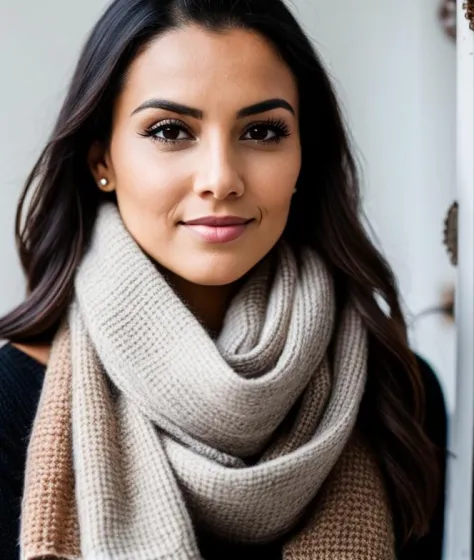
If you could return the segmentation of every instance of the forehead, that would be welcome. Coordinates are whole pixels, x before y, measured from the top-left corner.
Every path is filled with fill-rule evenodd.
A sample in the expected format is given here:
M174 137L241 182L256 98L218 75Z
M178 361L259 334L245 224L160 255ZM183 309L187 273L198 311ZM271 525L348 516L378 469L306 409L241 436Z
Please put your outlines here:
M297 109L298 96L296 82L290 70L270 43L258 34L243 29L235 29L218 32L206 30L197 26L188 26L168 32L154 40L131 64L123 92L118 101L123 109L131 112L146 99L157 97L188 103L205 110L229 109L233 110L268 98L281 97L286 99Z

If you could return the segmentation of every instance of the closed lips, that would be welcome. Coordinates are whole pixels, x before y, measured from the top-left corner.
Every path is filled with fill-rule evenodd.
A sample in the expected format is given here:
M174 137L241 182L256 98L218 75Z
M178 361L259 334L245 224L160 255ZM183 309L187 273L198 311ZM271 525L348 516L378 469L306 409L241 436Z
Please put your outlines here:
M207 216L209 217L204 217L193 220L182 222L185 225L200 225L214 227L224 227L229 226L244 225L252 221L252 219L230 216L219 217L217 216Z
M210 216L180 223L184 226L192 233L205 242L214 244L219 243L228 243L237 239L243 235L246 230L247 226L253 219L230 216L221 217L215 216Z

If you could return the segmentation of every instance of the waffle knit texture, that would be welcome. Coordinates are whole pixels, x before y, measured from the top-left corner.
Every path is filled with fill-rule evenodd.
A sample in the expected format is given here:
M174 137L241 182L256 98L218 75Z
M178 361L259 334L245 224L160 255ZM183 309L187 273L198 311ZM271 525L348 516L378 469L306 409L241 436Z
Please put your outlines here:
M93 560L201 560L196 537L197 528L234 543L266 543L299 528L283 547L284 559L322 558L392 560L394 545L389 509L375 460L354 429L366 380L367 335L357 311L349 304L336 325L333 283L325 266L312 250L304 250L299 261L284 242L257 266L230 304L221 333L214 341L128 233L114 204L101 207L91 244L76 274L75 299L55 339L28 449L21 523L21 556L25 560L42 557Z

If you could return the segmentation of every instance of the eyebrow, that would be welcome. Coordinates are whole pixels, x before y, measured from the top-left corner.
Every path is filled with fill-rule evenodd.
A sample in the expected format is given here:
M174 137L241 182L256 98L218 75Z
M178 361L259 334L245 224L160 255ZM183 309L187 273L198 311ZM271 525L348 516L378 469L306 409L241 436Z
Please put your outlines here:
M151 99L146 101L133 111L130 116L147 109L161 109L202 120L205 113L201 110L163 99ZM287 110L295 116L295 110L286 100L279 98L275 98L260 102L242 109L237 112L237 118L239 119L269 111L278 108L282 108Z

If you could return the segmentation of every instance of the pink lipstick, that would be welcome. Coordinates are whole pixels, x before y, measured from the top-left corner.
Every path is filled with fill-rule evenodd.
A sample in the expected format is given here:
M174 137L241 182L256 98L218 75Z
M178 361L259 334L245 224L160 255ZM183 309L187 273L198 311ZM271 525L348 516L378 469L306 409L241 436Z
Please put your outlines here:
M245 231L253 219L244 218L235 216L208 216L180 223L185 226L189 231L209 243L227 243L238 239Z

